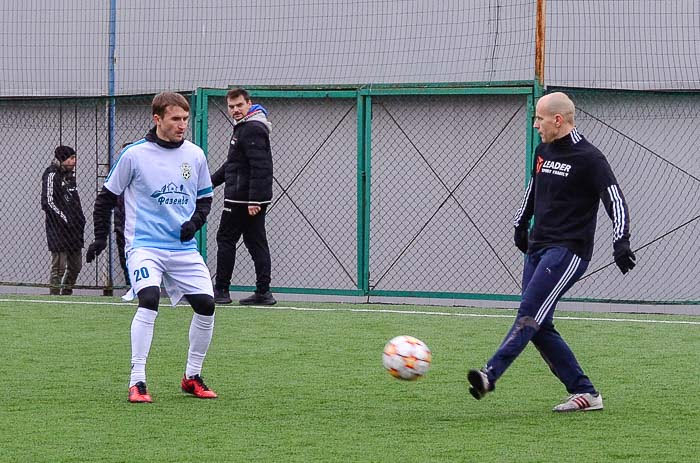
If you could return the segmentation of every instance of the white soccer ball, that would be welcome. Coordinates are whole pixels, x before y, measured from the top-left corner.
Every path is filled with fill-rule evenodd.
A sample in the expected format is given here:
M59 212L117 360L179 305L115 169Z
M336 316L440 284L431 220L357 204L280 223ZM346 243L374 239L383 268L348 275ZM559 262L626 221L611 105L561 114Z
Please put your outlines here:
M392 339L385 345L382 357L383 365L390 374L396 378L404 380L415 380L425 375L430 367L432 355L430 350L424 342L412 336L402 335Z

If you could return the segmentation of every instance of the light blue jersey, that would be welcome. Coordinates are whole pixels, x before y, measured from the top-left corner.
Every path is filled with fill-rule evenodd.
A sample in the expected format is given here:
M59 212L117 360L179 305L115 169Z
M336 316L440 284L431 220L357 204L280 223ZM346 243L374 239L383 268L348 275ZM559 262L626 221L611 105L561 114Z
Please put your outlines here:
M197 243L194 239L184 243L180 241L180 233L181 225L190 219L194 213L197 199L213 196L211 180L206 159L201 148L187 140L178 148L170 149L162 147L155 143L142 139L126 147L111 170L104 185L108 190L117 195L124 193L125 217L125 250L127 254L131 249L145 247L166 250L196 250Z

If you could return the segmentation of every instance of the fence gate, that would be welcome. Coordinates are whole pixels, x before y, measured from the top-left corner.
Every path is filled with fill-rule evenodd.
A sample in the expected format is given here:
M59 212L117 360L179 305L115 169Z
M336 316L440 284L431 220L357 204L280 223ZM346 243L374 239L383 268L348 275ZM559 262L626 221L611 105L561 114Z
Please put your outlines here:
M312 294L503 298L518 298L521 259L502 230L509 230L514 205L520 201L525 178L527 153L532 149L532 84L486 87L409 87L375 86L356 89L306 90L250 89L253 100L269 110L274 167L274 198L266 219L271 250L274 291ZM225 103L226 90L200 89L197 94L196 141L206 150L212 172L226 159L232 125ZM216 234L223 204L223 187L217 191L203 247L212 275L216 270ZM253 263L241 241L237 253L232 290L252 290L255 279Z

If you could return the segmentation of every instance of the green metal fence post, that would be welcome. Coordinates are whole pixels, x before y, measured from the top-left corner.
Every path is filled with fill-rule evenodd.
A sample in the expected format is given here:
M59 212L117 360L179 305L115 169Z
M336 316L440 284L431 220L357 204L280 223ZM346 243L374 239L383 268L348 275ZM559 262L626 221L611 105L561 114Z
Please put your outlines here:
M531 174L534 156L534 150L536 146L536 142L538 135L537 131L533 128L535 109L535 98L533 94L527 96L527 100L526 131L525 169L525 183L526 187Z
M357 288L364 291L365 285L364 281L365 269L364 225L363 221L365 200L364 187L366 180L366 173L364 167L364 97L358 92L356 96L357 137L357 191L356 195L357 199L357 242L356 246L357 252Z
M363 137L364 154L363 158L364 178L364 194L363 223L363 231L364 237L363 241L364 251L363 257L364 265L364 269L362 281L362 287L364 295L368 294L370 290L370 224L371 190L371 149L372 109L372 103L371 96L364 96L364 114Z
M369 261L370 197L370 164L371 142L371 98L359 90L356 97L357 105L357 266L358 288L366 296L369 290Z

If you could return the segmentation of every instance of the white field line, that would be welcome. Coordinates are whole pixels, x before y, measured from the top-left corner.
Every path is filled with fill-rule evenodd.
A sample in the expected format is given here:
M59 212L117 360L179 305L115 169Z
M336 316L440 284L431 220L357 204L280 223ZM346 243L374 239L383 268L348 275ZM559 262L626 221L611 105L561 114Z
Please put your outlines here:
M280 306L230 306L230 308L251 308L263 310L281 310L315 312L344 312L367 313L381 313L411 315L447 316L458 317L495 318L513 318L515 314L485 314L454 312L420 311L381 309L347 308L323 308ZM700 325L700 321L666 320L622 318L592 317L554 316L558 320L566 320L589 321L633 323L667 324L686 325ZM100 305L134 307L135 303L118 302L61 301L25 299L0 299L0 302L13 302L34 303L52 305ZM229 307L218 306L219 310L224 310Z

